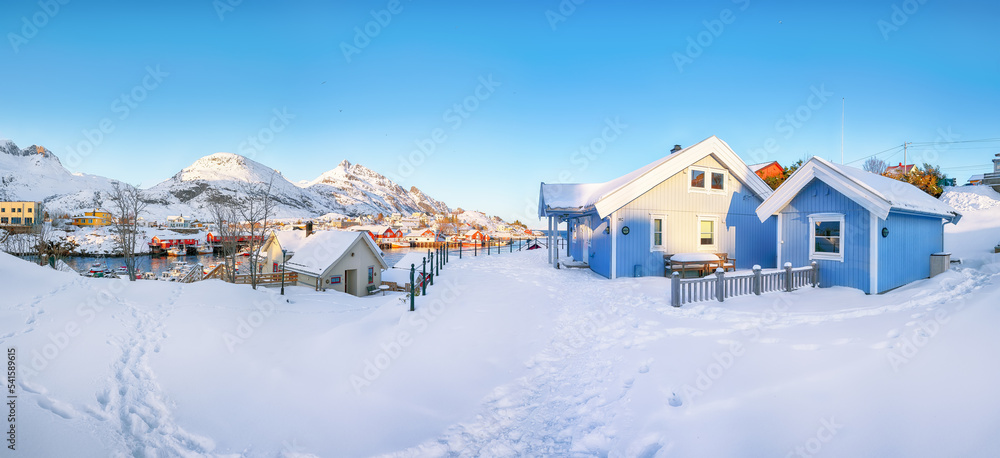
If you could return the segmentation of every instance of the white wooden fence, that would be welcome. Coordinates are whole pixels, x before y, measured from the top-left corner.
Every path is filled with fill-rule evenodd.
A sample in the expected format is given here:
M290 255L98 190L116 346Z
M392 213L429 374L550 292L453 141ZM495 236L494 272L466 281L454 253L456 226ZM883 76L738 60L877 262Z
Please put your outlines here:
M679 272L673 272L671 280L671 306L678 307L687 303L714 300L722 302L727 298L752 294L759 295L770 292L783 291L789 292L807 286L817 287L819 283L818 264L814 261L810 266L795 268L789 263L785 264L783 270L763 273L759 266L754 266L753 273L726 276L723 269L717 269L714 276L697 279L681 279Z

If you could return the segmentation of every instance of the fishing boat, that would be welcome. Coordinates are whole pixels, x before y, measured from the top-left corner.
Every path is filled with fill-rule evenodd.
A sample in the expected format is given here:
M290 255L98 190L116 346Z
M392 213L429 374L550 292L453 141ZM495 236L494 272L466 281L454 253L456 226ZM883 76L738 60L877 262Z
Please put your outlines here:
M202 244L197 246L197 250L198 254L212 254L213 252L213 248L209 245Z
M170 256L181 256L186 255L186 249L185 249L181 247L172 247L167 250L167 255Z
M410 248L411 246L410 242L391 242L390 245L391 248Z

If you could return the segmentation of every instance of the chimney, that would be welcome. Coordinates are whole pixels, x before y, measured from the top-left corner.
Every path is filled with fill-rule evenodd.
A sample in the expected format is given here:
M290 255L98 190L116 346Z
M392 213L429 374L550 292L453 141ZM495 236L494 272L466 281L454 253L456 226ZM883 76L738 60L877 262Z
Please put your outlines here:
M670 151L671 153L672 154L677 152L681 150L682 149L681 145L675 144L673 149Z
M313 225L312 221L309 221L305 223L306 237L309 237L313 232Z
M994 172L996 173L1000 173L1000 153L995 154L996 159L993 159L994 167Z

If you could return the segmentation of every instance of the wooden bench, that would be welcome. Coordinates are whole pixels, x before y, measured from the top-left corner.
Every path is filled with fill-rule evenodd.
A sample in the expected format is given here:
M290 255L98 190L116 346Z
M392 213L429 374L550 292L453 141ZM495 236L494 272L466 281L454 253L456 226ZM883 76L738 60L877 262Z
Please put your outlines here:
M722 260L717 254L711 253L680 253L664 255L665 269L665 276L670 276L675 271L680 273L683 278L687 272L694 272L700 277L715 271L715 269L725 265ZM680 258L693 257L689 255L698 255L704 259L681 260Z
M736 271L735 265L736 259L729 257L727 253L714 253L720 260L718 266L719 267L723 268L724 271L730 271L728 270Z

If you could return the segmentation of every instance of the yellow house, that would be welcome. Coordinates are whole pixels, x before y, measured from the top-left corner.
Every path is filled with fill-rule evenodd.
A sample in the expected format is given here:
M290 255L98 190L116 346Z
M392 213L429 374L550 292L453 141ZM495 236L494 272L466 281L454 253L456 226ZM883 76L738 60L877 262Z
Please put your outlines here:
M95 210L91 212L85 212L83 216L74 216L73 219L72 225L77 226L102 226L111 225L113 218L109 212Z
M6 201L0 203L0 225L18 225L29 226L34 224L43 222L44 218L41 203L29 201Z

